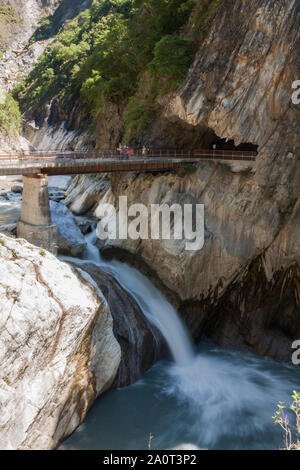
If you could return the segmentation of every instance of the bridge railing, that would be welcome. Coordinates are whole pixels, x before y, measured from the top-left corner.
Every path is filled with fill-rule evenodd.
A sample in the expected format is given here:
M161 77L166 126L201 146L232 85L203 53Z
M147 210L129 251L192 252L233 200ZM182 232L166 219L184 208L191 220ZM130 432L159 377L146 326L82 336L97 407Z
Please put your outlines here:
M185 159L195 158L200 159L224 160L241 160L254 161L257 156L257 152L252 151L232 150L204 149L189 152L175 149L157 149L143 148L141 149L133 149L127 153L114 150L102 150L83 152L85 151L70 151L56 150L46 151L42 150L38 151L34 151L12 152L0 154L0 162L5 161L30 161L46 160L69 159L112 159L125 160L129 159L142 158Z

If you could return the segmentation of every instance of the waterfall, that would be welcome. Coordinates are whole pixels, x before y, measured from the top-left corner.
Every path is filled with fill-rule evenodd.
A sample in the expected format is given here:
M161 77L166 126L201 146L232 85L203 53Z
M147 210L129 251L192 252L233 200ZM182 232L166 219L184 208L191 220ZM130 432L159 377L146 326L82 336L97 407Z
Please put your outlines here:
M185 365L191 362L195 356L195 353L187 330L176 311L161 292L142 274L134 268L116 260L108 261L102 259L99 250L95 244L97 240L96 230L86 236L87 247L83 255L81 260L76 260L77 263L88 262L94 263L104 271L112 275L122 286L126 290L132 295L149 321L159 329L166 340L175 362L179 365Z

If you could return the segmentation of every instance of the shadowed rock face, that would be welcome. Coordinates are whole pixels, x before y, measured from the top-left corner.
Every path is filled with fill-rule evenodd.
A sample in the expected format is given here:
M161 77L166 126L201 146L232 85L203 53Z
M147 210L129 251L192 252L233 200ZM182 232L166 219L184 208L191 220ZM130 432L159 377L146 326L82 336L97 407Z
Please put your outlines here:
M215 306L206 301L188 301L181 304L180 311L193 335L198 338L203 332L219 344L225 347L234 346L241 349L251 350L262 356L269 356L278 360L290 361L294 351L292 347L294 341L300 339L299 292L299 268L296 264L285 270L277 271L272 280L268 281L265 274L263 258L257 258L244 272L242 276L230 285L223 296L217 301Z
M234 284L219 304L217 308L212 314L212 320L208 329L210 336L220 344L224 346L229 346L233 344L237 347L244 349L251 349L263 356L267 355L279 360L290 361L293 353L292 343L300 338L299 292L300 278L299 268L295 265L286 270L278 271L271 282L266 279L262 264L262 260L258 260L256 265L252 266L247 274L240 283Z
M121 387L129 385L136 382L140 377L142 373L146 371L155 363L158 358L163 340L159 331L147 321L140 308L131 295L124 289L120 285L113 277L103 271L95 265L87 263L79 266L91 276L103 293L108 303L113 319L113 328L114 334L121 347L122 353L122 357L119 369L116 378L112 387Z

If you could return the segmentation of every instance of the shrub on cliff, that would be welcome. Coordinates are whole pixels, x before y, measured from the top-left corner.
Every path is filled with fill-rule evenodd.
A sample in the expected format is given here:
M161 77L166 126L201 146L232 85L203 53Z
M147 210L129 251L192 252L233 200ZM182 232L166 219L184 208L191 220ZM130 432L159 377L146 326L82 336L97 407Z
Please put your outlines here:
M166 35L155 45L154 52L154 59L150 62L149 67L152 74L156 77L167 81L167 89L168 91L179 86L185 78L187 72L195 52L195 51L190 42L176 35Z
M18 104L10 95L6 95L6 97L0 98L0 134L5 135L11 137L18 134L20 127L21 119L21 115Z
M285 407L284 403L280 402L277 410L273 418L275 423L276 424L280 425L284 432L284 436L285 450L300 450L300 393L294 391L292 395L293 402L289 409L294 413L296 422L294 428L291 423L288 416L285 411L286 407Z

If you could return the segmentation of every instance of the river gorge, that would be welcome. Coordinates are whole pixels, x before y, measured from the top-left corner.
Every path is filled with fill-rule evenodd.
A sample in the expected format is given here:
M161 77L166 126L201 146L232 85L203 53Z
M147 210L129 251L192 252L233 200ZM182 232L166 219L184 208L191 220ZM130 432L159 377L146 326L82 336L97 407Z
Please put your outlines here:
M212 450L297 449L300 445L300 364L300 106L294 98L300 69L300 3L294 0L79 0L5 0L0 8L0 449L8 450L179 450ZM182 236L161 237L159 216L153 224L152 208L181 208L180 225L172 212L168 222L173 231L181 227ZM185 208L202 208L199 244L189 251L190 232L199 228ZM117 236L99 237L99 227L105 228L103 208L112 210L108 219ZM124 236L131 221L133 236ZM134 236L143 229L149 236ZM35 240L33 233L45 234ZM133 221L132 206L138 217Z
M296 389L300 381L300 371L299 367L233 349L222 349L205 337L195 344L175 309L149 279L135 268L116 260L106 261L96 245L95 221L93 230L85 236L86 247L79 258L62 257L62 261L75 265L86 272L86 280L98 289L92 277L98 270L98 276L109 275L136 301L142 313L162 336L157 338L157 343L165 341L168 346L147 373L137 372L138 381L131 385L106 392L92 407L83 423L71 437L61 444L59 448L69 450L77 449L114 450L147 449L150 432L153 436L152 449L278 449L282 443L282 432L274 424L272 417L280 400L289 402L291 390ZM9 227L16 221L20 212L20 195L10 193L9 202L0 201L1 221ZM61 178L52 182L50 177L49 185L59 182L64 189L70 180ZM49 187L49 193L54 194L60 189ZM128 324L129 334L134 335ZM129 361L124 367L133 366ZM138 353L145 354L145 350Z

